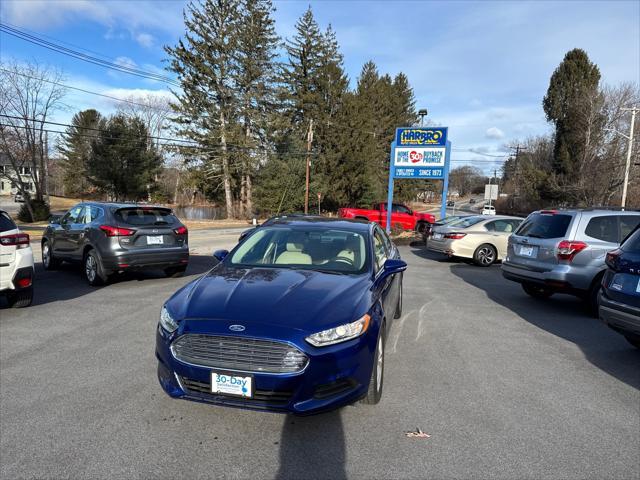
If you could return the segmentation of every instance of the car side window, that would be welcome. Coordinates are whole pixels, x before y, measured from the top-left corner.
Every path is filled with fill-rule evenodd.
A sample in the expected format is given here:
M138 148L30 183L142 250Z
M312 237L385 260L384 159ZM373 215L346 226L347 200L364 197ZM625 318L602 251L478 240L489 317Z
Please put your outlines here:
M99 207L95 206L91 205L93 206L88 206L85 211L85 223L91 223L99 218L103 216L103 209Z
M376 272L380 270L388 257L388 253L385 246L384 238L380 231L376 228L374 231L374 252L375 270Z
M393 213L397 213L410 214L410 210L406 207L404 205L394 204L392 206L392 211Z
M82 206L77 206L75 207L74 207L70 210L66 214L61 221L61 224L72 224L77 222L80 213L82 209Z
M585 234L590 237L603 241L613 243L619 243L618 226L618 215L609 215L607 216L601 216L592 218L588 223L585 230Z
M496 231L496 223L494 220L493 222L489 222L485 224L485 229L488 231Z
M627 238L627 237L636 227L640 222L640 215L624 215L620 217L620 228L621 234L620 241L622 241Z

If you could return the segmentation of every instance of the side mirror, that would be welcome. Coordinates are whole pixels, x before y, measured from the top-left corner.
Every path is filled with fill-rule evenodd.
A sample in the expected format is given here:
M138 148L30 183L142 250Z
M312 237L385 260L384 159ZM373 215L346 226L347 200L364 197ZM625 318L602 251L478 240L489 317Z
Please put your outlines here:
M217 259L220 262L222 262L229 252L228 250L217 250L213 252L213 257Z
M61 218L62 218L62 215L51 215L49 218L49 223L52 224L57 224L59 223Z
M384 277L395 274L405 271L407 267L407 263L405 261L396 259L387 259L383 265L382 271Z

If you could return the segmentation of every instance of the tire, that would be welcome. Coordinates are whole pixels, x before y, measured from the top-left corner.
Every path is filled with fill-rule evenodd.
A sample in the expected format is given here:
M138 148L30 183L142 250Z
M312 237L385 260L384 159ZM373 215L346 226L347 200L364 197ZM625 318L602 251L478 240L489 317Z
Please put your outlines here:
M396 319L400 318L402 316L403 300L402 295L403 291L402 284L402 275L400 278L400 282L398 300L395 313L393 318Z
M547 299L551 297L554 292L547 288L533 284L523 283L522 286L524 292L534 298L541 299Z
M184 276L187 267L185 266L182 266L178 267L171 267L167 268L164 270L165 276L172 278L178 278Z
M33 286L22 290L12 292L7 296L7 300L10 307L15 308L22 308L30 306L32 302L33 298Z
M374 356L374 363L367 393L365 397L360 401L364 404L374 405L379 403L382 396L384 377L384 364L385 342L385 336L384 323L380 331Z
M497 259L497 252L494 246L487 244L483 244L478 247L474 252L473 259L476 265L483 267L488 267L495 263Z
M61 264L61 260L54 257L49 241L44 241L42 244L42 258L43 268L46 270L54 270L58 268Z
M640 349L640 336L638 336L630 334L625 334L624 336L627 341L632 345L637 348Z
M603 275L598 275L595 279L590 289L586 298L589 314L597 318L599 314L599 295L601 288L601 284Z
M106 284L108 277L104 271L101 261L95 250L90 250L84 255L83 268L84 273L87 281L90 286L100 286Z
M421 234L424 232L427 227L427 223L421 221L416 224L416 232L421 233Z

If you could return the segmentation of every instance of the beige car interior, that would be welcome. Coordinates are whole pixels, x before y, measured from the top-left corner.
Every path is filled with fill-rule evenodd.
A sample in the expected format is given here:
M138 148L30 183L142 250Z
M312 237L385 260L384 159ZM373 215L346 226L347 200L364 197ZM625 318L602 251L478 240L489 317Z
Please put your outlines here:
M275 264L287 264L312 265L312 259L310 255L306 253L303 253L304 245L304 234L292 234L286 244L286 250L277 257Z

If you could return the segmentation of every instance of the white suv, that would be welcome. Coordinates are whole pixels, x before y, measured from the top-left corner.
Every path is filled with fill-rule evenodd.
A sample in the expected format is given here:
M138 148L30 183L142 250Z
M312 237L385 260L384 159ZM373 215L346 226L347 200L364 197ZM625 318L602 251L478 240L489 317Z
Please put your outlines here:
M33 254L30 244L29 235L20 231L7 212L0 210L0 296L5 296L10 306L19 308L28 306L32 303L33 293L34 263Z

